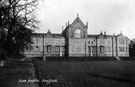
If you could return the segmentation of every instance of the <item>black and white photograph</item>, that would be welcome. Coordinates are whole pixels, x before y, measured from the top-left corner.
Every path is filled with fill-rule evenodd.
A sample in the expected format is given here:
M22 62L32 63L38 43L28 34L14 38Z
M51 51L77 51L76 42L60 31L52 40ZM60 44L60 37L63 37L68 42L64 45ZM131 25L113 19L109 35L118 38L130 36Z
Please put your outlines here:
M0 0L0 87L135 87L135 0Z

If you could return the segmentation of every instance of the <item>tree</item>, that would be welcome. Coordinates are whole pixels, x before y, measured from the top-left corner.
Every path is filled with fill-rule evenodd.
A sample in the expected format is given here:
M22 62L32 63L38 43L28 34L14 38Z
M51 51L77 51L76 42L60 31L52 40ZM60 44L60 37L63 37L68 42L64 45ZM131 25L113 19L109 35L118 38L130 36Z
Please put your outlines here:
M5 49L9 57L10 56L16 56L22 53L29 43L32 43L32 39L31 38L32 32L34 32L34 30L38 28L37 25L38 21L36 20L35 13L38 3L38 1L36 0L4 0L0 5L1 5L0 8L0 42L2 49Z
M134 40L131 40L131 41L129 45L129 55L130 57L134 57L135 55L135 44Z

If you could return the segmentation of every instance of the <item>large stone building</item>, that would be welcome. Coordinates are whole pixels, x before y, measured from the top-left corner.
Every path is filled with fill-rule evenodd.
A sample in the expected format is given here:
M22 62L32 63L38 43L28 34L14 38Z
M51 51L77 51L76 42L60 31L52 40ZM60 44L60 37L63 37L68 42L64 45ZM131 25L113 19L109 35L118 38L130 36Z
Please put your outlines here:
M42 55L49 56L92 56L90 57L95 56L129 56L129 46L130 40L121 33L117 35L106 35L106 32L95 35L92 35L87 33L88 29L88 21L85 25L77 15L77 17L73 22L72 24L67 24L65 29L63 30L61 34L52 34L49 29L47 33L37 33L33 34L33 41L34 43L29 46L24 53L25 55L29 57L38 56L44 56Z

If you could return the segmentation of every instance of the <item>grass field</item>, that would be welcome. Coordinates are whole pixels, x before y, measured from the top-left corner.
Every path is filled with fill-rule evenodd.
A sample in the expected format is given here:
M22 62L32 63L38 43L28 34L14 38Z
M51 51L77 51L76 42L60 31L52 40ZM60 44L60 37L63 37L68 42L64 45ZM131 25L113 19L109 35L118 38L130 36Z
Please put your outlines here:
M25 61L21 62L17 61L6 61L5 66L1 67L0 68L0 87L36 87L35 84L31 83L22 82L18 82L20 78L22 80L27 80L32 78L31 67L32 69L32 62L30 61Z
M81 61L47 61L43 62L43 61L34 60L36 66L40 79L41 80L46 79L44 80L49 80L49 79L53 80L57 80L57 82L53 82L49 83L47 82L43 82L42 85L44 87L135 87L135 61Z

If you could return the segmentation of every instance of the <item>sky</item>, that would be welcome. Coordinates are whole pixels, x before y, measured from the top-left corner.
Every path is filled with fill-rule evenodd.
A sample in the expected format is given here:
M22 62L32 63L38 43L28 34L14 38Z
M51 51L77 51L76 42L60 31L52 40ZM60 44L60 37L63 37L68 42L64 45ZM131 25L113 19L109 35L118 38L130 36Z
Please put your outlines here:
M62 27L63 25L65 29L65 23L67 23L69 21L70 24L74 21L77 16L78 13L81 20L82 20L85 25L87 21L88 23L88 34L99 34L102 30L102 32L106 32L106 34L111 35L115 34L116 35L121 33L122 32L124 36L130 37L128 38L131 39L135 38L135 0L42 0L38 2L40 3L39 4L37 12L37 19L40 21L39 26L39 30L36 30L36 32L42 33L46 33L48 30L49 28L52 33L61 33L62 31Z

